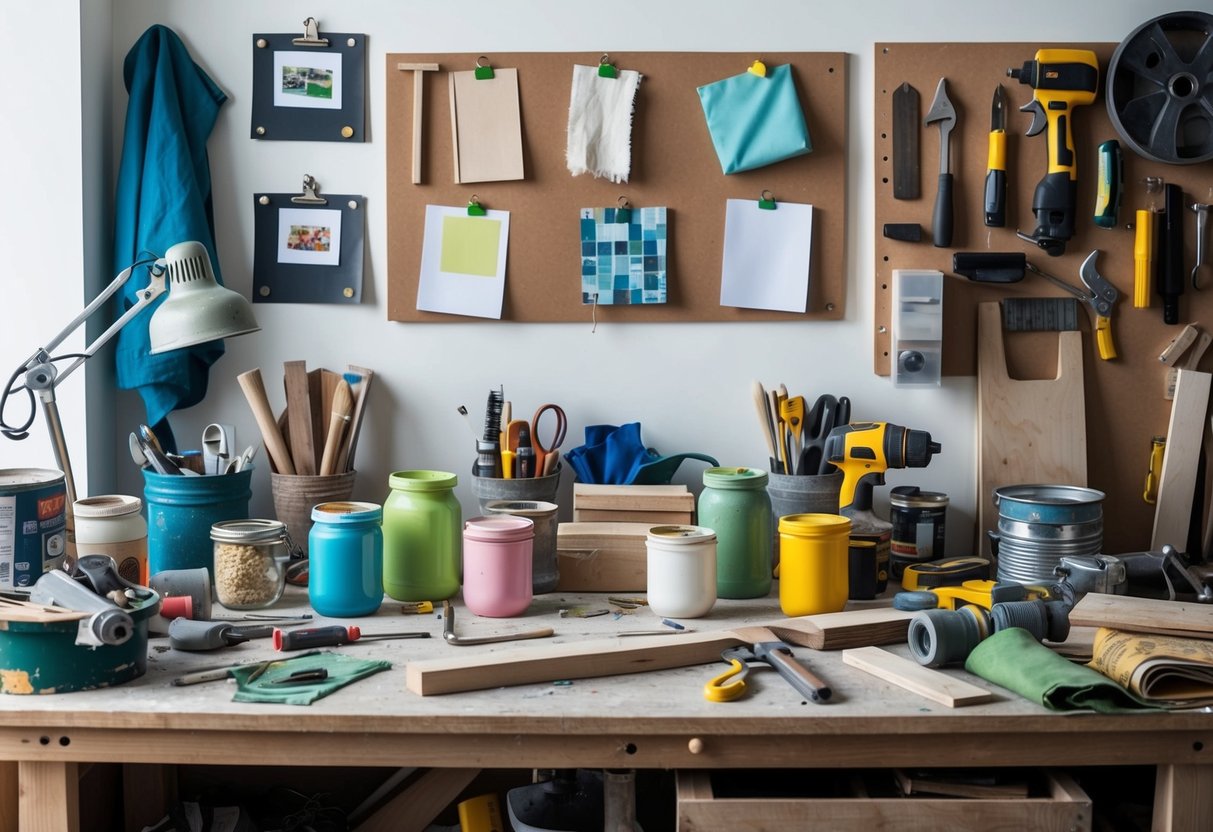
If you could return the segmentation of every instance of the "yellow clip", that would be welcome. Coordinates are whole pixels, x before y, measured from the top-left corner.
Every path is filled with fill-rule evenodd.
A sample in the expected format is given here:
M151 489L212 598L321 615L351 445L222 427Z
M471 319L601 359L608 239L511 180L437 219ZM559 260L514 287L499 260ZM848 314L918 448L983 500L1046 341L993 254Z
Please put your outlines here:
M1149 466L1145 481L1145 485L1143 493L1143 500L1148 504L1156 504L1158 482L1160 477L1165 448L1166 440L1164 436L1154 436L1151 441L1151 448Z
M730 668L707 682L704 687L704 698L709 701L716 702L723 702L736 700L744 695L747 689L745 679L748 672L748 666L740 660L735 658L729 658Z
M400 611L403 614L424 614L433 612L434 607L431 601L413 601L411 602L404 602L401 604Z
M749 68L748 71L753 74L765 78L767 74L767 69L765 64L760 60L755 60Z

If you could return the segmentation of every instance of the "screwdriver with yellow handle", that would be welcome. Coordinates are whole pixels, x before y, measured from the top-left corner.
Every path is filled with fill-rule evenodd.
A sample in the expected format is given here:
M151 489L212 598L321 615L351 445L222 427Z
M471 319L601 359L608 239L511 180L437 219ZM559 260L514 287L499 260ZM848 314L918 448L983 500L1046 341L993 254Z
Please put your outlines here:
M1143 494L1143 500L1148 504L1155 505L1157 498L1157 490L1164 456L1166 441L1165 437L1156 435L1152 438L1149 464Z
M1148 209L1140 209L1136 211L1134 254L1135 271L1134 286L1134 308L1150 308L1153 285L1155 219L1155 211Z

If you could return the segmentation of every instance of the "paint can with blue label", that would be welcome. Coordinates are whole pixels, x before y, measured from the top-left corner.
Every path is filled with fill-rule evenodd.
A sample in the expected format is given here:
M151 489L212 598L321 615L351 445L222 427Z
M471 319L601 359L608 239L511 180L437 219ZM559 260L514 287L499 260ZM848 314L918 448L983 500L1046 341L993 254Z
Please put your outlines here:
M61 566L67 551L67 511L65 477L61 471L48 469L15 468L0 470L0 592L28 594L32 586L45 571Z

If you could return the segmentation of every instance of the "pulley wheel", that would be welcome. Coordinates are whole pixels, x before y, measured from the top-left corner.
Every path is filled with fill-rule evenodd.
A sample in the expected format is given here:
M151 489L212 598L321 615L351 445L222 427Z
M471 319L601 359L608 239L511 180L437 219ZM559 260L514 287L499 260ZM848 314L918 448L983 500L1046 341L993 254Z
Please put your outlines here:
M1110 120L1123 141L1144 158L1171 164L1196 164L1213 158L1213 15L1196 11L1181 11L1162 15L1146 22L1131 33L1114 51L1107 74L1106 102Z

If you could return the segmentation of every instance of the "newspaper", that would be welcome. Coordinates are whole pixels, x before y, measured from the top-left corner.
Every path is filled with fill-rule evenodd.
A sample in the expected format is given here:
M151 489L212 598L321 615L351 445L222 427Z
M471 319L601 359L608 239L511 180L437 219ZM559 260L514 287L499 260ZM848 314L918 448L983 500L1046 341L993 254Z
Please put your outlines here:
M1213 705L1213 641L1151 634L1125 632L1101 627L1095 637L1092 659L1088 666L1122 685L1144 702L1167 708L1192 708Z

